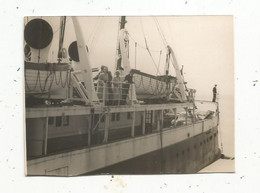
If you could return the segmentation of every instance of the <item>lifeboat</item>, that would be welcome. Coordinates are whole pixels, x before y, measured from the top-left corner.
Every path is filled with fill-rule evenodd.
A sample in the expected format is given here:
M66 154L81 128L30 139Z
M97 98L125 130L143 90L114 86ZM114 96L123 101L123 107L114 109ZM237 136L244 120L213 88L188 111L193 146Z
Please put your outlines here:
M173 99L178 100L178 96L174 96L174 91L176 88L177 82L177 78L169 75L156 76L142 72L138 70L132 69L134 80L136 95L137 99L142 101L158 99L163 99L168 98L169 94L173 94Z
M26 43L24 48L25 66L25 90L26 96L32 96L43 98L50 98L50 94L53 99L65 99L67 96L68 90L64 88L69 86L70 82L70 67L68 63L49 63L48 60L49 51L52 41L53 35L53 31L51 25L46 21L42 19L33 19L26 24L24 31L24 39Z

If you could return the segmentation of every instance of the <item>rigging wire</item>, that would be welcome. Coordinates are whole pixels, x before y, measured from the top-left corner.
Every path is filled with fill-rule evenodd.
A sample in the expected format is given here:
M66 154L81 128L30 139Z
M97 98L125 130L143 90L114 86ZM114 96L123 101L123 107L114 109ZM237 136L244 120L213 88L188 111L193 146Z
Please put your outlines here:
M92 32L89 39L88 38L88 43L91 39L92 36L92 40L89 45L89 51L92 46L96 36L97 36L97 33L98 29L101 25L103 21L103 17L102 16L100 20L99 18L99 22L97 22L96 27ZM66 20L64 24L65 25L70 21L72 20L72 17L70 17L67 19ZM61 27L60 27L54 31L53 34L53 35L56 34L60 29L61 31Z
M150 52L148 48L147 50L156 68L158 70L159 67L157 65L153 57L152 56L151 52ZM158 71L157 71L157 75L159 72L159 76L161 73Z
M153 17L154 20L158 31L160 35L165 46L169 45L168 44L166 39L163 33L158 21L156 17Z
M91 37L92 39L95 33L93 32L96 32L97 27L99 24L101 17L99 17L93 28L93 29L87 41L87 43L89 43L91 39Z
M160 53L158 65L156 76L157 74L158 76L160 64L162 52L161 50Z
M61 26L59 27L53 32L53 37L55 33L56 34L61 28ZM68 19L67 18L64 24L65 26L68 22L69 20L70 22L71 18L70 16Z
M172 44L174 42L172 37L173 35L171 34L173 34L170 23L169 24L169 19L167 19L167 23L169 31L170 35L171 33L170 38Z
M146 37L145 35L143 25L141 17L140 19L141 25L144 38L146 46L146 50L147 50L151 58L153 63L155 66L157 70L157 73L161 74L160 73L158 70L158 67L149 49Z
M147 50L146 46L143 45L139 43L129 34L131 33L128 33L128 36L136 43L137 43L137 46L145 50ZM150 49L150 52L160 52L164 50L166 50L166 48L162 48L164 49L158 50Z
M94 40L95 40L97 36L99 31L97 30L100 28L104 21L104 17L101 17L99 24L97 25L96 32L95 32L91 42L89 46L89 49L93 48Z
M136 58L137 60L136 56L137 48L137 43L135 41L135 70L136 68Z

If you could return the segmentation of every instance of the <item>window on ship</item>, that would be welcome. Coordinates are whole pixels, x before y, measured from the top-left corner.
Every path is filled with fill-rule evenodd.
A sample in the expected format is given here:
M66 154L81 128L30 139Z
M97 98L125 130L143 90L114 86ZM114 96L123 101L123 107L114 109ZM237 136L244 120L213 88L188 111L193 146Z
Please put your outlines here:
M62 119L61 116L57 116L59 117L56 117L56 127L60 127L62 123Z
M116 119L116 114L115 113L111 113L111 121L115 121Z
M120 119L120 113L117 113L116 116L116 120L119 121Z
M48 125L53 125L54 123L54 117L49 117L48 120Z

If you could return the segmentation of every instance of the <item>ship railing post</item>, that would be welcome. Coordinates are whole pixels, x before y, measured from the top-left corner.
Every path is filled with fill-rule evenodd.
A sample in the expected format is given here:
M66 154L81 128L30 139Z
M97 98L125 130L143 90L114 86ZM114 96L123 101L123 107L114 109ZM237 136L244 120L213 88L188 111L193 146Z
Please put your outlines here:
M135 135L135 113L137 112L133 111L133 117L132 122L131 133L131 137L134 137Z
M48 128L49 122L48 124L49 120L49 118L47 115L46 119L45 128L45 134L44 149L44 155L48 154L47 153L47 149L48 145L47 147L48 143L47 145L48 137Z
M193 123L196 122L195 111L195 106L193 106L193 120L192 121Z
M107 143L108 141L108 137L109 123L109 113L106 113L105 116L105 123L104 138L103 143Z
M142 128L142 135L145 135L145 128L146 116L146 112L144 109L143 113L143 117Z
M133 105L133 84L130 84L131 92L131 105Z
M135 86L136 85L132 84L126 83L129 84L128 95L129 100L131 105L133 105L136 100L135 89L134 85Z
M67 89L66 96L66 100L70 100L71 95L70 92L71 88L70 90L71 87L70 82L69 80L67 87L65 88ZM68 77L70 78L70 71L67 71L67 73L69 73Z
M91 124L90 128L88 124L87 126L88 128L87 132L88 130L88 146L92 145L91 144L91 129L93 126L93 112L91 115L91 122L90 126Z
M156 130L159 131L160 129L160 111L155 111L156 113L156 120L157 126Z
M68 97L71 101L73 98L73 92L74 86L72 80L72 76L73 76L70 71L70 81L68 89Z
M155 110L152 110L151 112L152 114L152 118L151 125L151 129L152 131L154 126L155 120Z
M103 96L102 98L103 100L103 104L105 107L106 101L106 84L107 83L103 82L103 94L102 92Z
M123 84L121 81L119 89L119 98L118 105L120 106L122 104L123 94Z
M163 126L164 117L162 116L164 116L163 112L164 112L163 108L161 111L161 129L163 129L164 125Z
M176 123L177 117L176 118L177 114L177 110L178 109L174 108L174 118L175 116L174 123L174 127L176 127Z

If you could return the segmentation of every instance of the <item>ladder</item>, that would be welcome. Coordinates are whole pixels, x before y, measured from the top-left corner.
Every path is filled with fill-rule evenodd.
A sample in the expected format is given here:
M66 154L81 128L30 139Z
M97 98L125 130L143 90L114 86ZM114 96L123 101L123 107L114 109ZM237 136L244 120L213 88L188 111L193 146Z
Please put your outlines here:
M152 130L152 126L153 112L148 110L148 111L145 112L146 116L145 114L145 124L146 132L151 132Z
M173 92L175 96L176 96L178 100L182 102L182 100L180 92L175 89L173 89Z

